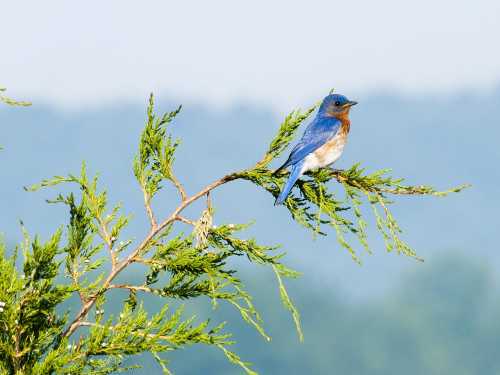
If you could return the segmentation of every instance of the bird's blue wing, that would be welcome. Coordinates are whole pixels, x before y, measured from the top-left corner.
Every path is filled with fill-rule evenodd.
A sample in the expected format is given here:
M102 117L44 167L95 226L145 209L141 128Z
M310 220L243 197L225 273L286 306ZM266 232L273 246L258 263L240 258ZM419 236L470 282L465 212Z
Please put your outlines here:
M291 165L295 165L335 136L341 126L341 121L332 117L327 118L315 118L308 126L298 144L293 148L289 157L283 166L278 169L278 171Z

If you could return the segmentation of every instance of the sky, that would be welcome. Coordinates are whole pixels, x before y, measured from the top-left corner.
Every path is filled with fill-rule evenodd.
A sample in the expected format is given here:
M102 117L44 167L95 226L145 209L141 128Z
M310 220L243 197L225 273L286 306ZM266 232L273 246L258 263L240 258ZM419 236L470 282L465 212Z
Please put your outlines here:
M169 110L179 103L186 105L175 122L174 136L182 138L174 167L190 193L225 173L251 165L261 156L284 114L294 108L310 106L333 88L360 102L352 114L353 123L348 147L336 167L346 168L359 161L370 171L390 167L395 177L406 176L408 184L429 184L441 189L471 182L472 188L444 199L399 198L392 210L404 230L403 237L426 261L422 263L386 252L371 215L367 217L370 243L374 256L362 255L363 267L358 266L338 245L333 234L315 240L291 220L285 209L272 206L273 198L251 185L238 184L213 193L217 223L257 221L247 234L256 236L264 244L283 244L287 263L304 274L291 290L306 324L332 308L330 331L306 329L306 340L334 338L333 344L344 344L340 337L371 337L369 354L385 350L384 339L392 342L403 352L415 348L413 336L407 342L397 341L393 324L383 326L378 337L366 325L377 326L386 312L373 310L369 302L400 285L408 273L430 269L441 253L453 258L462 253L497 270L500 266L496 226L500 203L496 198L498 181L500 98L500 0L454 0L234 1L172 1L88 0L84 2L58 0L28 1L0 1L0 87L7 87L10 97L34 102L31 108L0 107L2 181L0 195L10 197L0 218L0 229L9 245L21 239L20 218L29 230L45 238L59 225L66 225L63 207L46 205L45 198L52 199L58 190L27 193L21 188L53 175L79 171L81 160L86 160L91 171L98 172L112 202L125 202L124 213L135 213L127 238L141 238L148 224L141 197L130 170L144 116L144 107L148 94L155 91L159 111ZM431 330L433 343L443 339L445 349L451 339L462 349L477 345L469 336L485 336L493 309L480 303L481 319L460 315L475 305L461 295L467 288L453 290L454 280L461 280L473 290L478 282L453 264L447 271L438 271L429 290L412 289L410 309L417 305L438 309L437 320L421 312L427 330L418 331L418 337ZM298 295L299 285L347 303L359 301L353 326L333 299L321 309ZM276 353L263 348L264 356L254 355L254 341L248 341L251 355L243 357L262 365ZM178 193L164 189L156 207L160 213ZM303 346L296 352L276 341L282 353L291 353L297 363L305 363ZM444 316L456 322L457 340L447 335ZM476 355L471 351L448 356L451 364ZM402 331L413 327L407 320L415 316L402 309ZM480 326L471 332L457 316ZM324 351L309 347L315 362ZM435 291L442 301L425 299L427 293ZM461 305L447 304L447 297L460 299ZM478 359L495 357L485 350ZM357 341L353 352L364 355ZM495 285L500 286L500 274L495 271ZM465 104L462 98L466 91L472 92ZM185 215L196 218L196 207ZM197 152L204 157L192 162ZM199 362L206 359L188 354Z
M500 33L500 2L496 0L472 1L455 0L301 1L158 1L139 2L126 0L72 2L61 0L16 2L0 0L0 86L8 87L11 96L46 102L56 107L77 108L97 107L118 101L142 102L150 91L166 95L176 100L202 102L214 107L225 107L240 103L249 103L283 111L308 104L333 88L351 96L389 91L407 95L423 93L448 93L467 90L492 90L500 81L500 50L496 47Z

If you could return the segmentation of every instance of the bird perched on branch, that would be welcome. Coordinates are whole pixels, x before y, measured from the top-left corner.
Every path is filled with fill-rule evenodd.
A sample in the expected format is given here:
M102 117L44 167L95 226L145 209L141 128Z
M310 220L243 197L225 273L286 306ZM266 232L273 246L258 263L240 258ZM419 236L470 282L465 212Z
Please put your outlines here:
M325 167L334 163L341 155L345 146L350 128L349 112L351 107L357 103L346 98L345 96L337 94L329 94L323 101L314 120L308 125L300 141L292 150L288 159L281 167L276 170L275 174L286 168L290 168L290 175L283 189L275 201L275 205L282 204L286 199L295 183L305 172Z

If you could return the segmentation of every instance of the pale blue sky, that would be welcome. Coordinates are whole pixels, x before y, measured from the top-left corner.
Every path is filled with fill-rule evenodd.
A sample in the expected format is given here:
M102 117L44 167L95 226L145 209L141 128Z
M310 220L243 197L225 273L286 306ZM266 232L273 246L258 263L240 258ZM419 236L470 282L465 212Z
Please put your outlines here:
M366 1L263 1L130 1L126 0L73 2L69 1L30 1L16 2L0 0L0 85L8 87L12 95L50 103L57 106L86 107L122 100L142 101L149 91L153 90L183 101L200 101L219 107L241 102L267 105L281 111L308 104L332 87L354 95L368 92L393 91L405 94L453 92L466 89L479 90L490 89L500 83L500 51L497 46L500 33L500 1L425 0L415 1L388 0Z

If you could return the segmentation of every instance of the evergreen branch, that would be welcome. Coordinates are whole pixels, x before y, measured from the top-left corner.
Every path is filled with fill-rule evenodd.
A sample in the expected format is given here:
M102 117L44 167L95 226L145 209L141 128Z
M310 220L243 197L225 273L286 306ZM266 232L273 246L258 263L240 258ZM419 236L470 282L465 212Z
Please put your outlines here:
M292 273L282 265L274 265L272 266L279 284L280 297L284 305L292 314L293 319L295 324L297 333L299 337L300 342L303 342L304 338L301 326L300 315L297 309L294 305L289 296L282 280L281 275L285 275L289 277L295 277L299 276L295 273Z
M154 237L161 233L166 227L176 220L179 215L185 208L205 195L212 190L230 181L232 181L238 178L238 173L234 173L225 176L208 185L196 194L186 199L175 209L173 213L156 227L151 229L151 230L144 240L134 249L130 255L121 262L117 263L103 283L100 293L89 299L87 303L83 305L81 309L74 319L63 333L61 337L70 337L78 327L78 322L84 319L97 300L98 295L102 294L106 291L113 280L128 266L136 260L143 250L149 246Z
M208 324L207 320L196 326L191 326L192 318L182 323L179 319L181 310L177 310L170 318L165 319L167 306L149 320L142 307L134 314L127 308L121 313L117 324L112 324L112 318L103 324L87 321L79 321L79 327L91 327L90 336L79 343L79 350L85 352L85 356L115 355L122 352L125 347L122 338L127 338L127 353L141 352L145 348L151 348L154 353L179 348L188 343L195 342L210 345L216 345L234 363L242 367L247 373L254 374L248 367L248 363L244 362L235 354L227 349L227 345L232 345L233 341L228 341L229 335L218 334L222 328L222 324L211 329L208 333L203 332Z
M281 124L277 134L273 139L270 144L267 151L262 160L257 163L256 168L261 168L266 166L274 159L282 154L292 140L296 131L301 124L313 113L317 106L316 104L304 112L297 110L290 113Z
M366 224L359 209L359 195L366 196L373 209L377 228L383 236L389 251L395 246L400 252L420 260L412 249L399 238L400 229L395 227L395 222L384 200L377 199L378 195L384 199L384 195L428 195L441 197L454 192L459 192L471 185L462 185L443 191L438 191L432 187L423 185L415 186L404 185L402 179L397 179L387 176L388 170L380 170L367 175L358 163L347 170L338 170L322 169L307 173L305 178L296 182L300 195L296 195L293 190L285 202L285 206L289 211L293 219L303 226L312 231L314 236L318 234L324 235L328 234L321 227L326 224L332 227L335 231L338 243L349 252L354 261L360 263L360 259L345 235L349 233L355 235L364 248L370 253L365 230ZM277 172L258 165L254 169L243 171L241 177L265 189L275 198L287 179L288 172L284 171ZM343 186L347 197L346 201L338 200L333 192L329 191L327 184L330 180L335 180ZM386 219L381 218L374 204L379 205L385 213ZM347 211L352 211L357 221L357 225L346 215ZM389 236L385 233L384 228L389 230ZM387 243L390 238L391 244Z
M24 101L20 101L14 100L2 94L6 91L6 88L4 88L0 87L0 102L2 102L8 105L15 106L22 106L27 107L25 106L30 106L33 104L30 102Z
M108 209L108 193L97 188L97 176L88 179L84 163L79 176L57 176L25 189L32 190L64 183L75 183L81 192L81 200L77 201L72 193L65 196L60 194L48 203L61 203L69 207L70 216L66 246L61 246L61 229L46 243L31 239L24 228L25 238L21 248L24 256L23 279L16 272L16 260L5 260L0 247L0 301L9 301L0 305L2 330L0 336L8 345L10 362L0 367L22 371L34 369L34 374L59 373L84 373L101 374L128 370L122 364L122 356L150 351L165 373L170 373L161 353L197 343L216 346L233 362L250 374L256 374L237 355L228 349L230 334L220 334L223 325L208 329L208 320L195 325L194 317L181 321L182 308L167 315L168 305L150 318L136 296L141 292L179 300L204 296L210 298L214 308L224 301L237 309L243 319L268 340L261 317L236 270L228 267L232 258L245 257L253 264L273 267L282 303L291 314L300 342L303 338L299 313L285 287L283 277L294 278L300 275L281 263L284 254L275 253L278 247L261 245L254 239L239 238L235 233L247 229L247 224L213 225L213 211L210 192L234 180L245 180L257 185L276 197L289 175L284 170L277 173L267 166L286 150L299 127L315 109L291 112L280 126L277 136L272 140L265 155L253 167L228 174L204 187L190 196L173 172L173 160L179 144L166 129L179 112L180 108L159 116L154 113L154 97L150 95L146 121L132 169L143 193L145 211L150 223L149 231L126 256L121 253L132 244L132 239L117 242L129 218L120 214L120 204ZM285 202L285 207L296 222L310 230L314 236L328 234L328 230L334 231L339 245L348 251L356 262L361 262L351 241L355 236L367 252L371 253L366 232L367 225L361 209L364 202L371 206L376 227L383 237L387 249L418 259L416 253L400 238L401 230L389 208L392 203L387 197L402 195L426 195L441 196L463 190L464 185L445 191L438 191L428 185L409 186L382 170L368 174L357 164L346 170L323 169L309 173L298 181L295 188ZM165 182L171 183L180 194L180 201L170 214L158 221L152 209L152 201ZM120 317L104 318L108 291L118 289L128 292ZM149 269L142 285L116 282L118 276L135 262ZM56 316L56 307L74 293L78 293L81 303L79 311L70 320ZM183 216L183 211L205 196L206 206L195 221ZM60 266L64 263L70 285L59 285L54 282ZM105 246L109 254L111 269L106 272L102 270L105 259L96 258ZM175 223L187 224L191 233L171 235ZM71 337L79 327L86 327L76 344L72 345ZM339 198L338 192L328 188L332 181L345 192L345 198ZM58 253L66 257L60 262L55 259ZM95 313L94 320L90 314L93 308Z
M430 186L424 185L414 186L402 185L403 179L396 179L384 176L391 170L383 170L377 171L369 175L363 175L364 169L359 168L359 164L356 164L348 170L332 170L328 171L331 177L336 179L340 183L345 183L351 186L368 192L385 193L395 195L432 195L442 197L452 193L457 193L471 186L470 184L463 184L443 191L439 191Z
M151 288L144 286L140 286L121 284L112 284L108 286L108 289L126 289L132 291L140 291L154 293L154 290Z
M243 368L247 374L248 375L258 375L258 374L249 368L250 363L246 362L243 362L240 357L233 352L229 351L226 347L220 344L216 344L217 347L223 351L226 356L229 360L231 362Z

